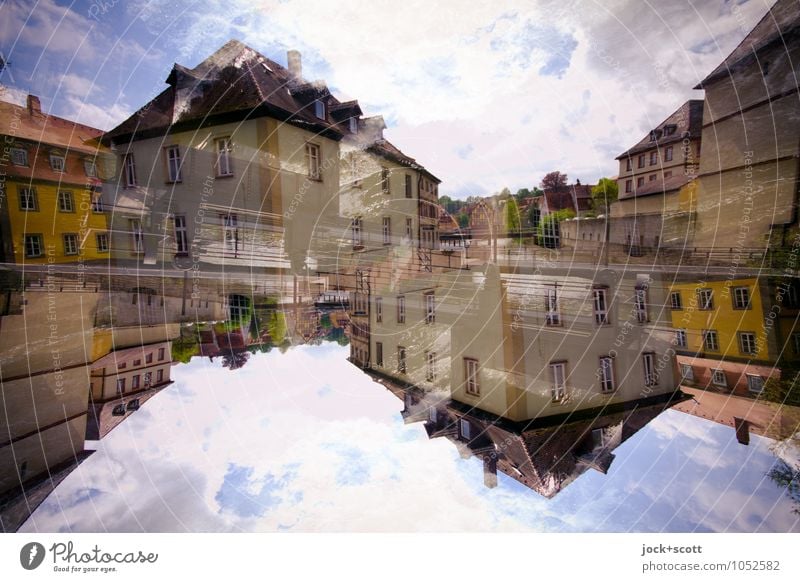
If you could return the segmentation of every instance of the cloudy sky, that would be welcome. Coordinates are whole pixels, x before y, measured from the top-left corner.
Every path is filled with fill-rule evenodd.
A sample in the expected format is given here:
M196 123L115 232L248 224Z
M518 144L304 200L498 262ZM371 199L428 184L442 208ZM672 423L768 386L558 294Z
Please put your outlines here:
M536 185L546 171L558 169L586 183L617 172L615 158L688 99L703 96L692 88L726 56L767 11L773 0L605 0L570 0L479 3L377 0L320 3L313 0L208 0L203 2L156 0L106 1L6 0L0 3L0 50L11 64L0 80L8 88L6 100L36 93L50 112L108 130L161 91L174 62L192 67L233 37L285 65L287 48L303 53L304 77L325 80L339 98L358 98L367 115L382 114L389 125L386 136L444 180L440 193L462 197Z
M327 344L253 355L245 366L232 372L205 358L172 368L175 383L159 393L100 442L97 451L72 472L23 527L22 531L90 532L95 531L403 531L797 531L800 521L790 498L766 476L775 461L774 442L754 435L748 447L737 444L733 429L677 411L666 411L614 450L615 459L607 476L590 469L549 501L500 473L497 489L484 488L482 461L463 458L446 438L428 439L422 423L405 424L401 416L402 402L347 361L348 347Z

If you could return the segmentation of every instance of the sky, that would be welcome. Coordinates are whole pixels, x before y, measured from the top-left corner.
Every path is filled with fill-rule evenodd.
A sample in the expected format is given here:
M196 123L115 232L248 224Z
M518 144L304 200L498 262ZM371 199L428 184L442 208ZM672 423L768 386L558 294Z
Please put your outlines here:
M302 52L304 77L325 80L338 99L358 99L366 115L383 115L388 126L385 136L443 180L439 193L458 198L538 185L545 173L556 169L586 184L619 171L615 157L637 142L689 98L702 98L702 92L691 89L723 60L766 13L773 0L607 0L503 1L481 3L375 0L321 3L313 0L218 0L175 2L165 0L22 1L0 0L0 50L10 65L0 79L7 88L5 100L20 100L28 93L39 95L45 111L109 130L165 88L165 81L174 63L193 67L230 39L238 39L282 65L290 48Z
M461 458L455 446L445 438L429 439L421 422L405 424L400 413L404 403L346 360L350 348L329 343L253 354L245 366L232 372L204 357L173 367L173 384L159 392L97 444L97 450L61 483L22 527L22 532L169 532L290 531L313 532L487 532L550 531L779 532L800 531L800 520L792 500L765 475L776 462L775 442L753 435L749 446L738 445L732 428L668 409L614 450L615 458L607 475L589 469L549 501L500 472L498 488L484 488L482 461Z

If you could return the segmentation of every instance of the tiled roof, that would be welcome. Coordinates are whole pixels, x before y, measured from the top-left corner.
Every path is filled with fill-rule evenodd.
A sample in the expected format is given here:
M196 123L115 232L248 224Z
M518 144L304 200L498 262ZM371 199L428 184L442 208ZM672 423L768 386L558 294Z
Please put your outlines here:
M702 89L709 83L728 74L740 63L751 58L759 51L767 46L777 42L784 42L789 33L796 34L800 28L800 6L796 0L778 0L753 29L724 61L694 88Z
M533 203L537 204L541 207L546 203L549 212L553 212L565 209L571 209L577 211L585 211L591 209L591 185L576 184L552 189L545 189L543 195L535 198Z
M618 156L617 160L638 154L656 147L660 147L674 143L682 142L687 133L690 139L700 138L702 130L703 100L689 100L653 129L657 136L657 140L651 140L651 133L649 133L634 146ZM664 130L669 126L675 126L671 133Z
M623 200L650 195L667 193L675 191L679 189L691 181L692 177L683 172L678 169L676 174L663 180L659 179L652 181L646 181L642 187L636 188L631 193L626 193L621 190L619 194L619 199ZM636 179L632 177L631 180Z
M238 41L231 40L192 70L176 64L167 80L170 86L126 120L105 135L104 140L124 141L130 138L145 138L163 134L172 126L177 130L211 124L222 120L251 118L267 115L288 123L306 128L335 139L341 139L341 133L336 124L317 118L314 112L313 100L320 95L329 95L326 87L319 82L307 83L301 79L295 79L287 69Z

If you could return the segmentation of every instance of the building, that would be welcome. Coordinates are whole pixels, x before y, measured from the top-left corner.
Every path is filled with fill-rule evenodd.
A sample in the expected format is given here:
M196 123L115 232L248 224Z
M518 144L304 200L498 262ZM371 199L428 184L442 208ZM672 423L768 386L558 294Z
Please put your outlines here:
M321 248L331 237L320 235L320 227L338 229L339 143L347 129L333 106L336 102L322 82L308 82L303 78L299 52L290 52L287 69L237 41L230 41L193 69L176 64L166 80L167 88L125 121L102 137L116 154L116 171L107 188L107 203L114 209L113 248L116 260L138 264L177 264L184 267L196 264L235 266L291 267L295 272L304 272L310 253L324 254Z
M636 144L618 156L619 170L617 181L619 189L618 201L611 206L612 228L611 243L623 243L635 252L667 246L684 246L691 237L695 183L700 162L703 107L703 100L689 100L654 128Z
M115 350L92 363L90 369L89 413L86 429L86 440L100 440L143 405L148 400L162 389L172 383L170 376L171 364L171 341L155 343Z
M0 210L0 260L7 262L35 264L89 261L109 258L110 243L106 216L100 198L105 168L104 149L98 145L100 130L42 112L39 98L28 94L26 107L0 101L0 131L4 144L0 166L5 178L0 184L0 194L5 199Z
M789 230L797 227L798 166L797 159L800 154L800 105L797 79L800 74L800 12L793 0L779 0L729 56L694 88L705 90L702 137L703 155L699 165L694 245L708 248L765 249L770 239L778 247L785 245Z

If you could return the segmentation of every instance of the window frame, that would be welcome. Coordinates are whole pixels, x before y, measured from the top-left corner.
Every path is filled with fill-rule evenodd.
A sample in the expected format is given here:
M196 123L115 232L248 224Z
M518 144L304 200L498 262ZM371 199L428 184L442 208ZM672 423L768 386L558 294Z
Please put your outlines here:
M758 345L757 341L758 337L756 332L748 331L737 331L737 341L740 354L744 355L753 356L758 355ZM745 343L750 343L752 348L749 352L746 349ZM745 337L751 337L751 340L749 339L745 342Z
M566 399L567 391L567 378L566 361L557 361L555 362L550 362L549 367L551 383L551 403L561 403Z
M391 245L391 217L384 216L382 219L382 237L384 245Z
M615 373L614 358L609 355L599 356L599 362L598 379L600 383L600 392L606 394L613 393L616 389ZM607 388L609 384L611 388Z
M401 295L397 297L397 324L405 324L406 320L406 309L405 296Z
M714 308L714 294L712 288L701 288L697 290L698 305L698 309L704 311L712 311ZM707 296L707 301L703 298Z
M667 146L665 149L664 156L664 160L665 162L669 162L673 160L673 146Z
M60 173L66 173L66 157L67 156L53 153L49 153L49 159L50 169L55 172ZM61 161L58 163L54 163L58 160Z
M326 103L321 99L316 99L314 102L314 116L321 120L326 120L327 118L326 114L327 110Z
M26 148L18 147L12 147L9 152L12 165L22 167L29 167L28 152ZM15 158L16 154L21 154L22 159L19 163Z
M648 387L657 386L659 380L656 368L655 353L653 352L646 352L642 354L642 358L645 386Z
M718 368L712 369L711 380L711 384L715 386L727 388L728 386L727 378L723 369ZM721 374L721 381L718 381L718 374Z
M383 323L383 298L380 296L375 296L375 311L376 323Z
M140 254L144 253L144 233L141 219L133 218L128 220L131 229L132 243L131 249L134 254Z
M176 250L176 256L185 256L189 254L188 233L188 229L186 220L186 216L182 214L173 215L173 230L175 238Z
M39 258L44 256L44 238L42 234L38 233L26 233L23 237L23 251L26 258ZM29 250L28 239L31 239L32 243L35 239L39 249L37 254L31 254L27 251Z
M28 186L26 187L18 187L19 209L22 212L39 212L38 195L36 188L32 186Z
M397 369L399 374L407 374L407 354L406 347L398 345L397 350L397 354L398 362Z
M646 155L641 153L638 157L638 159L637 163L638 169L644 168L645 166L646 159Z
M687 330L682 328L683 329L675 329L676 334L675 339L675 345L681 348L688 348L688 339Z
M361 217L356 217L351 220L351 234L352 244L353 248L363 248L363 222Z
M321 148L318 144L310 142L305 143L305 152L307 168L307 175L308 179L321 182L322 180L322 165Z
M629 193L633 192L633 181L632 179L628 179L626 180L625 189L625 193Z
M756 374L745 373L748 389L749 392L755 394L759 394L763 393L765 380L763 376ZM756 378L760 386L758 390L753 390L753 384Z
M95 160L89 159L84 159L83 164L84 168L84 172L87 177L98 178L97 171L97 165Z
M430 382L434 382L437 378L437 353L434 351L425 351L426 373L426 381Z
M390 179L391 173L390 169L385 167L381 167L381 190L383 194L387 195L391 194L391 188Z
M469 357L463 357L464 387L466 394L473 396L480 396L480 368L478 359Z
M719 335L716 329L704 329L702 332L702 345L703 351L714 352L720 352Z
M658 162L658 151L656 150L651 152L650 153L650 158L649 165L656 165Z
M234 176L231 153L233 149L232 141L230 136L223 136L214 139L214 146L215 158L214 169L216 178L224 178Z
M592 287L593 312L594 320L596 325L610 325L610 309L608 303L608 287ZM603 309L599 309L599 300L602 296Z
M68 190L59 190L57 193L57 204L59 213L75 213L75 209L74 198L73 192ZM62 204L63 201L67 204Z
M555 285L545 289L545 325L552 327L559 327L562 325L561 321L558 297L558 289Z
M123 155L123 161L122 166L124 181L124 188L133 188L138 186L138 182L136 174L136 166L134 152L128 152Z
M167 173L166 183L178 183L182 182L182 159L179 145L175 144L164 147L164 156Z
M376 342L375 346L376 348L376 366L384 367L383 350L383 342Z
M409 199L413 198L413 191L412 176L406 173L405 175L404 182L405 198Z
M670 294L670 309L674 311L683 310L682 301L682 295L680 291L671 291Z
M637 322L642 324L649 322L648 297L648 291L647 287L640 286L635 289L634 302L634 306Z
M680 364L681 370L680 369L681 376L681 381L695 382L695 380L693 367L689 364L685 363Z
M80 254L79 249L79 238L77 233L62 233L62 239L64 251L64 256L76 256Z
M425 308L425 324L431 324L435 323L436 313L435 292L431 291L424 294Z
M751 310L751 297L750 288L746 286L739 286L734 287L732 295L731 293L732 301L732 306L734 310ZM741 305L740 298L739 296L740 292L744 292L746 295L746 301L744 305Z
M96 250L99 253L104 253L109 252L109 243L108 232L100 232L95 234ZM105 240L104 244L101 244L101 240Z

